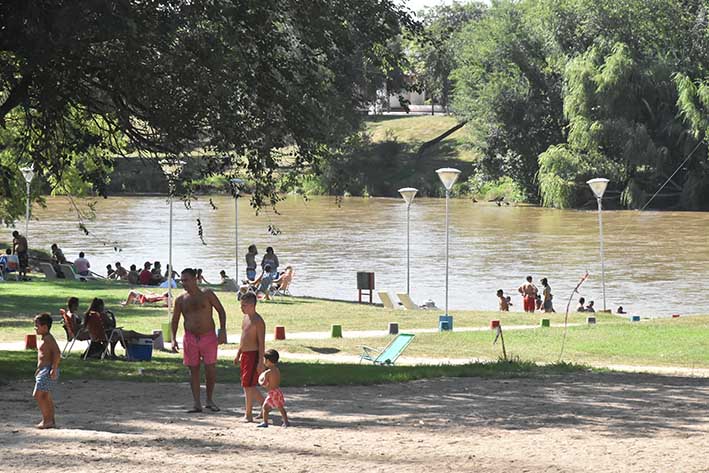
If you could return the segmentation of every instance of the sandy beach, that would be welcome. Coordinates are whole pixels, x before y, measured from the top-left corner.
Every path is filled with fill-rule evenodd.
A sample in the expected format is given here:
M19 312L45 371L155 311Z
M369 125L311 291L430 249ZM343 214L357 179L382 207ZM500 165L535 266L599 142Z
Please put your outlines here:
M59 430L37 431L31 427L40 417L31 396L31 383L10 383L0 387L0 471L26 471L106 472L143 470L152 472L215 471L349 472L353 471L408 472L457 471L500 472L709 472L709 383L708 379L620 373L592 373L542 378L493 380L473 378L431 380L373 386L284 388L293 428L282 429L278 415L267 430L241 422L243 398L238 385L218 385L217 399L222 409L221 413L186 414L191 397L187 383L167 384L122 382L74 381L61 383L56 393Z

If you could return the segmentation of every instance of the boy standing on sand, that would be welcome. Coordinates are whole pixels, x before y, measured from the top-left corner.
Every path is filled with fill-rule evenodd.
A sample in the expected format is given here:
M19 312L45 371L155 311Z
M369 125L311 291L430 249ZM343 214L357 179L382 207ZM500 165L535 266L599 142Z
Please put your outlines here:
M234 363L236 365L240 365L241 381L245 396L245 414L244 419L247 423L253 421L252 409L255 401L259 406L263 404L264 399L258 388L259 374L264 371L265 332L265 323L261 316L255 311L257 300L256 295L250 292L243 295L241 299L241 309L244 314L240 344Z
M34 319L36 335L41 336L42 340L38 347L38 361L35 376L36 382L33 395L37 402L42 415L42 421L35 426L40 429L56 428L54 403L51 393L55 383L59 376L59 364L61 359L61 355L59 347L56 341L50 332L52 321L51 315L47 313L38 314Z
M287 413L285 409L285 402L282 391L280 390L281 374L278 366L279 354L275 349L270 349L265 352L264 358L267 370L259 376L259 383L269 391L262 406L262 423L256 427L269 427L268 416L272 409L277 408L282 416L283 421L282 426L287 427L290 425L287 417Z
M216 382L216 368L218 345L226 343L226 313L221 303L213 291L209 289L200 289L197 284L196 272L190 268L182 270L181 281L186 292L177 297L174 304L173 315L171 324L173 352L178 350L178 343L176 337L180 316L184 316L183 357L183 364L190 368L191 378L190 382L194 403L193 408L187 411L191 413L202 412L200 389L200 363L204 361L205 371L207 401L205 407L213 412L220 410L213 400L213 393ZM213 308L218 313L220 325L219 332L215 335L215 324L213 318Z

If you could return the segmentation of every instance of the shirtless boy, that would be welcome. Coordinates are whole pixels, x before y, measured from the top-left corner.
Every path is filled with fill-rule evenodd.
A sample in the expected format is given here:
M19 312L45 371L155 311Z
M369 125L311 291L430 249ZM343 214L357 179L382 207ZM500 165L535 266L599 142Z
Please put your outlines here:
M523 297L523 306L525 312L535 312L535 304L538 291L537 287L532 283L532 276L527 276L526 283L519 287L518 291Z
M59 376L59 364L61 359L61 355L59 347L56 341L50 332L52 321L51 315L47 313L43 313L36 316L34 320L36 334L41 336L42 341L38 347L38 359L37 368L35 374L36 382L33 395L37 402L42 415L42 421L35 426L40 429L56 428L55 419L55 410L53 400L51 393L55 383Z
M187 411L191 413L202 412L200 393L200 362L204 361L205 371L207 401L205 407L213 412L220 410L214 402L213 397L214 388L216 383L216 367L218 344L226 344L226 313L221 303L212 290L199 288L197 284L196 273L193 269L187 268L182 271L181 275L183 286L186 292L177 297L174 305L171 329L172 333L172 347L174 352L179 349L176 337L180 316L184 316L183 357L183 364L189 367L191 374L191 389L194 401L193 408ZM215 326L213 318L213 308L218 313L220 325L218 337L215 333Z
M245 293L241 299L241 309L244 315L242 323L242 333L239 348L233 364L240 365L241 381L245 396L245 413L244 420L248 422L254 421L252 413L254 402L259 406L263 405L264 399L258 388L258 381L260 373L264 371L265 331L265 322L256 311L257 297L252 293Z
M278 364L279 358L279 353L273 349L269 349L264 353L266 371L259 376L259 383L269 391L262 406L262 423L256 427L268 427L269 423L269 414L272 409L278 409L282 417L282 426L286 427L290 426L285 408L285 402L283 394L280 388L281 374Z

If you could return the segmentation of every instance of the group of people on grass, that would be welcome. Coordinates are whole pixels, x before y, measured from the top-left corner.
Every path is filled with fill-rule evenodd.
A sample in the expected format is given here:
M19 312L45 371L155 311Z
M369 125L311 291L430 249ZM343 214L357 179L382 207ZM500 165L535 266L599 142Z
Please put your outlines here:
M193 397L193 404L188 413L200 413L205 409L214 412L221 411L214 400L218 346L227 342L225 309L212 289L199 288L196 270L187 267L181 274L184 293L176 298L171 322L172 348L175 353L181 349L176 337L181 317L184 330L182 342L183 363L190 370L190 384ZM255 404L261 407L259 427L269 427L269 413L277 408L282 417L284 427L289 426L284 397L280 388L281 380L278 351L271 349L265 350L265 322L256 310L257 298L254 293L246 293L241 298L241 310L243 315L239 348L233 363L240 368L240 377L245 397L245 421L254 422L253 408ZM59 376L61 353L58 345L51 333L52 319L50 314L44 313L36 316L34 320L36 333L42 338L38 346L38 359L33 397L37 400L42 416L38 428L54 428L56 424L52 391ZM115 318L108 315L102 302L94 304L96 298L87 314L106 314L107 323L113 322L115 328ZM71 320L78 319L78 299L70 298L67 309ZM202 406L200 390L201 365L204 365L206 384L206 404ZM91 323L93 315L86 315L80 323ZM217 332L213 314L218 313L219 327ZM266 389L266 397L259 389L259 385Z

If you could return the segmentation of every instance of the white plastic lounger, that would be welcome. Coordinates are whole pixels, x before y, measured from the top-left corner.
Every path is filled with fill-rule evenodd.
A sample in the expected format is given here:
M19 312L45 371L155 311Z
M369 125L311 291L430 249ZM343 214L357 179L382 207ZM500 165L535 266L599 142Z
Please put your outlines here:
M419 306L415 304L409 295L410 294L404 293L396 293L397 296L403 305L406 310L419 310L420 308Z
M386 291L378 291L378 295L384 307L384 308L391 309L398 309L398 304L394 302L394 298Z

